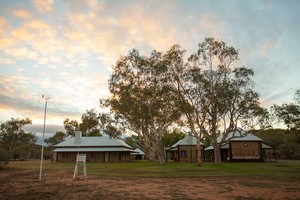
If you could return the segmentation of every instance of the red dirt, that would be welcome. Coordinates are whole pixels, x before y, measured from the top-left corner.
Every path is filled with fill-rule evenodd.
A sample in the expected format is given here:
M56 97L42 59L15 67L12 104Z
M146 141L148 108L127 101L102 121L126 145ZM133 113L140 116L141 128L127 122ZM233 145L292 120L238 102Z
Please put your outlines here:
M0 172L0 200L20 199L24 200L29 199L110 199L114 200L125 199L145 199L153 199L157 200L162 199L172 199L176 200L191 199L235 199L239 200L246 199L258 200L263 199L300 199L300 180L279 180L256 178L228 177L182 178L158 178L122 177L118 178L114 177L89 176L87 180L80 179L72 180L72 174L63 170L51 173L44 173L42 183L38 179L38 172L30 170L22 171L5 170Z

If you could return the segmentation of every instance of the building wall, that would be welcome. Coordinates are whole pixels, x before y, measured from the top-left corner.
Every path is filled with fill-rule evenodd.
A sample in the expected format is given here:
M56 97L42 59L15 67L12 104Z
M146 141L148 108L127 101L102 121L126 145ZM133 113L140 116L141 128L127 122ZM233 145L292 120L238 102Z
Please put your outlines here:
M179 146L178 147L178 153L176 155L178 156L177 161L182 162L196 162L197 156L197 149L196 145L181 145ZM201 148L202 161L202 163L204 159L203 156L203 151L204 149L202 145Z
M230 141L231 155L231 160L262 160L262 153L261 146L261 142L255 141L242 141L238 142L232 141L231 143Z
M56 156L57 160L55 161L60 162L76 162L76 158L77 152L76 153L74 152L57 152L57 158Z
M86 154L87 163L88 162L99 162L103 163L107 161L108 162L115 162L130 161L130 152L78 152L81 154ZM56 160L53 161L62 162L76 162L76 160L77 152L54 152L55 155L56 153ZM104 157L107 156L107 158Z

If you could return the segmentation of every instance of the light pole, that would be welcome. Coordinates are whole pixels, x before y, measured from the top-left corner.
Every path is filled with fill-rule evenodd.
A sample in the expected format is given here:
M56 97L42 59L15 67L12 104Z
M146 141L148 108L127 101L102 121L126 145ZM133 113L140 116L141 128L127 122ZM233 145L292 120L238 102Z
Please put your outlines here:
M42 147L41 155L40 170L39 181L42 181L42 175L43 161L44 145L44 141L45 129L46 117L47 105L47 101L51 98L44 95L42 95L42 97L45 101L45 105L44 118L43 134Z

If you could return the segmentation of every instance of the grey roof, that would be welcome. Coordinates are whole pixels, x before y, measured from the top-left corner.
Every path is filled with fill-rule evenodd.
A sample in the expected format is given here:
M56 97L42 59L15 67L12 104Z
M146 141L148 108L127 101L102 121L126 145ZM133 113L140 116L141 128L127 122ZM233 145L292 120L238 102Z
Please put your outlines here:
M246 135L246 133L243 129L239 129L233 132L230 132L227 136L225 140L226 141L230 140L232 138L238 137L242 137ZM217 142L220 143L223 137L223 135L221 135L217 138Z
M94 147L96 148L90 147L82 147L76 148L72 147L70 148L57 148L53 151L56 152L124 152L128 151L133 152L133 150L127 148L121 147L106 147L102 148Z
M271 149L273 148L268 145L262 142L261 145L262 149ZM229 149L230 148L228 143L224 145L220 148L223 149ZM215 148L211 145L204 149L205 151L209 150L213 150Z
M225 144L220 148L223 149L229 149L229 144L227 144L229 143ZM205 151L208 150L212 150L215 148L211 145L204 149Z
M132 149L132 147L125 143L123 140L106 137L81 137L80 139L80 143L79 145L75 144L75 138L73 137L74 138L70 138L54 146L57 148L58 147L99 147L123 147L127 148Z
M175 148L180 145L195 145L197 144L197 140L196 137L188 135L187 135L182 139L178 141L178 142L173 145L172 145L170 149ZM202 144L204 143L200 142L201 145L204 145Z
M262 139L250 133L247 133L246 135L239 137L235 137L228 140L232 141L262 141Z
M272 149L272 147L264 143L262 143L262 149Z
M137 148L136 148L132 154L142 155L146 155L145 154L141 149Z

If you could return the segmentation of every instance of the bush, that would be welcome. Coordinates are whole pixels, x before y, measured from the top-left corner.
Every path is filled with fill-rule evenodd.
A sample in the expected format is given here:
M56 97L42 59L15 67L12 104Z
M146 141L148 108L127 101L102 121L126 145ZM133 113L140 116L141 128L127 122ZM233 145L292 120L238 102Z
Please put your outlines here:
M0 153L0 169L4 168L8 163L9 161L9 153L5 151L4 152L1 148Z

